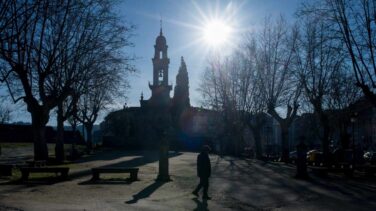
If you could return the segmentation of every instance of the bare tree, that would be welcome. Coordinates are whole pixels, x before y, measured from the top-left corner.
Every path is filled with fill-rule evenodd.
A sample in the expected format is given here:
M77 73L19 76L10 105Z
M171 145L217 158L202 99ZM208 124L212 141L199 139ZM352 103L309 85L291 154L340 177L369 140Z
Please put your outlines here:
M9 108L10 107L2 104L0 106L0 123L3 124L8 122L11 120L11 116L12 110Z
M115 98L121 95L122 90L127 87L127 83L124 79L124 75L126 72L121 67L122 63L111 62L111 64L105 63L96 67L96 75L92 79L88 80L84 87L84 91L78 100L75 110L76 110L74 118L83 124L87 132L87 144L89 152L92 148L92 130L100 112L107 108L107 106L114 102Z
M64 145L64 122L74 114L77 101L78 101L76 96L74 93L72 96L68 96L63 102L59 102L56 109L57 117L57 135L56 140L57 138L55 149L56 161L59 162L63 162L65 158Z
M361 20L367 16L362 17L360 6L365 9L368 3L364 1L350 1L324 0L306 3L298 10L298 14L302 20L308 20L303 25L304 33L302 45L305 50L304 57L298 56L301 60L298 62L302 81L305 86L305 94L313 107L322 129L321 137L323 145L323 150L326 158L329 151L329 137L331 132L338 129L340 133L340 138L342 141L347 139L347 128L351 113L349 106L360 98L360 89L372 102L372 79L373 77L368 65L363 62L370 59L371 55L367 53L365 42L370 42L364 37L368 32L364 31ZM342 143L343 148L347 148L348 144ZM370 28L369 35L374 34ZM355 74L350 74L352 69ZM363 39L359 36L363 33ZM367 59L363 56L370 56Z
M256 68L260 77L260 81L259 85L261 86L262 96L265 97L267 105L267 112L279 123L281 130L281 137L282 141L281 145L282 151L282 156L280 160L287 161L289 157L289 128L296 116L299 107L298 103L301 91L301 86L299 82L293 74L293 55L297 42L297 31L295 27L289 27L282 16L278 21L272 21L271 18L266 18L263 29L262 30L257 38L257 52L256 56L257 64ZM282 109L285 109L285 112L278 112Z
M312 2L308 2L301 7L300 12L303 13L315 13L320 12L320 14L327 22L333 30L332 36L342 43L348 54L347 58L348 62L352 64L353 76L356 80L356 84L373 105L376 105L376 95L375 91L376 87L376 57L375 53L376 43L376 2L372 0L355 0L351 1L341 0L320 0Z
M5 83L14 102L21 100L25 102L31 115L34 140L34 159L48 159L48 154L45 136L45 126L49 119L50 111L74 92L73 85L88 78L86 69L78 65L80 60L85 56L94 54L93 49L104 48L104 44L110 44L105 39L101 43L91 41L92 35L95 31L95 20L100 20L108 18L112 21L111 16L107 16L111 5L111 1L103 0L77 1L44 0L36 1L11 1L11 7L6 12L6 20L11 20L4 25L3 33L0 34L0 61L6 65L1 70L1 78ZM108 33L110 26L105 25L102 32ZM116 43L123 41L120 37L112 41ZM116 37L119 31L115 30L112 35Z
M252 132L254 140L256 154L256 158L261 158L263 154L262 146L261 139L262 141L261 132L266 122L266 118L265 113L267 110L266 99L262 92L261 85L261 80L260 75L257 69L257 48L256 41L253 37L249 37L244 43L245 48L241 50L237 53L235 55L236 60L239 65L237 76L238 97L237 98L238 110L242 111L242 118L244 123L249 127Z
M336 111L330 115L330 121L339 132L341 144L342 148L345 149L349 147L348 136L348 129L350 122L351 115L353 115L353 112L351 106L363 96L361 89L354 84L354 78L352 72L347 70L335 72L335 76L333 78L329 95L330 96L327 102L328 108L332 111Z
M273 23L270 19L266 19L264 27L261 32L250 34L243 44L239 51L230 57L223 60L214 60L205 73L202 82L200 90L205 101L212 108L221 111L224 120L227 124L229 128L241 128L247 125L252 131L255 137L256 153L259 158L262 153L260 141L260 132L265 118L262 114L265 110L279 122L282 133L282 159L287 160L289 155L288 142L288 130L297 113L299 96L301 91L299 82L293 73L293 54L297 39L297 34L296 30L289 31L286 23L282 17L278 22ZM276 111L286 107L285 117ZM236 131L228 129L234 135ZM235 124L237 121L242 125Z
M74 69L82 73L81 78L72 84L73 94L62 102L59 102L57 106L57 128L58 132L56 148L56 159L61 162L64 158L64 139L63 135L64 129L64 122L73 115L77 114L77 103L82 95L87 95L88 91L97 89L96 84L90 84L92 81L105 80L109 79L108 75L118 76L115 81L112 77L113 86L118 85L121 77L125 81L127 72L134 70L133 66L130 61L134 59L123 52L124 48L134 45L130 41L131 31L134 29L132 25L121 24L119 17L112 12L113 4L109 1L98 0L92 2L96 8L85 15L84 20L85 24L77 26L77 30L84 32L84 34L77 34L80 36L70 45L77 46L81 46L76 57L69 59L70 52L67 47L64 52L65 56L63 61L61 69L65 70ZM56 83L55 86L61 86L61 83ZM102 86L101 88L106 89L111 88Z
M222 59L219 56L211 58L209 64L204 73L201 82L199 91L201 92L203 100L203 105L216 111L220 114L223 123L225 127L223 136L220 142L221 153L226 148L228 152L236 153L237 149L236 149L239 141L239 137L235 137L235 135L240 135L234 130L240 129L239 123L238 112L236 106L236 89L234 80L235 75L231 73L237 69L231 65L237 65L228 58Z
M376 2L368 0L347 1L343 0L327 0L328 9L328 13L330 17L338 26L340 34L345 45L352 63L353 69L357 84L362 90L366 97L376 106L376 95L375 91L376 87L376 28Z
M254 56L255 52L254 43L247 43L246 49L240 49L227 58L221 59L218 57L210 61L210 65L204 73L199 91L202 93L203 101L209 108L216 110L220 114L225 127L225 134L226 140L221 142L220 147L231 151L236 154L239 154L244 144L244 139L243 135L245 127L249 127L254 135L256 150L256 154L258 158L262 156L261 139L260 131L263 124L264 119L261 114L266 108L264 99L261 94L258 84L260 82L257 74Z
M344 60L344 54L342 48L342 44L333 39L332 32L330 28L320 16L316 14L311 13L308 15L302 16L304 21L302 24L302 35L296 49L296 61L297 75L303 86L304 91L304 95L308 100L311 105L319 123L320 123L321 132L320 136L323 148L324 158L328 158L329 152L329 145L331 130L331 126L329 121L330 117L330 107L328 103L332 100L332 90L336 87L344 84L337 84L334 82L340 82L335 78L343 75L342 72L347 71L347 67Z

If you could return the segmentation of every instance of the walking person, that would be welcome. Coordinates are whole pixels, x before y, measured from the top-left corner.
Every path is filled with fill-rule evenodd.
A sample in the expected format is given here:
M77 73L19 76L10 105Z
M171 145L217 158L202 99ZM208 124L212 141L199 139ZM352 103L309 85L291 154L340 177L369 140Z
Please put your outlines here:
M201 153L198 155L197 160L197 175L200 179L200 181L196 188L192 193L193 194L197 196L201 188L203 188L203 194L202 198L208 200L212 198L208 196L209 178L211 174L211 166L209 156L208 154L210 150L209 146L205 145L202 149Z

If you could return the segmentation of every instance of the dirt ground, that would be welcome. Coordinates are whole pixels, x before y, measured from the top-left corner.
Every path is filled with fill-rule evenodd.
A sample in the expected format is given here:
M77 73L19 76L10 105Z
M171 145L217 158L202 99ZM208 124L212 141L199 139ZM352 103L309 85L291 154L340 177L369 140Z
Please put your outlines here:
M285 165L280 163L267 163L259 161L229 157L210 156L212 164L212 174L209 191L213 200L205 201L190 194L199 180L196 176L196 159L197 153L170 153L170 168L171 182L163 183L155 181L158 173L158 153L153 151L131 152L116 150L105 150L71 165L68 181L32 179L26 183L10 183L5 179L0 179L0 210L126 210L246 210L376 210L376 179L359 176L350 179L340 175L331 175L324 179L313 176L307 181L293 179L295 172L294 166ZM91 168L100 166L114 166L139 167L139 181L131 182L127 180L128 174L104 174L101 180L95 183L91 182Z

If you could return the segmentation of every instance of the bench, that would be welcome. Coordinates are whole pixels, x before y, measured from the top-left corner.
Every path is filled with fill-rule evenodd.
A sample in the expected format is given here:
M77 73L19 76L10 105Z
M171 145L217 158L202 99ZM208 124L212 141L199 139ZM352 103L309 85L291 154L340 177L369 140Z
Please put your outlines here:
M46 161L44 160L33 160L29 161L26 161L26 164L30 167L42 167L46 166Z
M22 174L22 176L21 180L27 180L28 178L30 173L56 173L54 174L60 173L60 177L63 179L67 179L68 175L69 168L67 167L21 167L20 170Z
M92 179L93 181L98 180L99 180L99 177L100 173L130 173L130 178L132 181L136 181L137 180L137 176L139 169L140 168L133 168L115 167L105 167L101 168L92 168L92 172L93 176Z

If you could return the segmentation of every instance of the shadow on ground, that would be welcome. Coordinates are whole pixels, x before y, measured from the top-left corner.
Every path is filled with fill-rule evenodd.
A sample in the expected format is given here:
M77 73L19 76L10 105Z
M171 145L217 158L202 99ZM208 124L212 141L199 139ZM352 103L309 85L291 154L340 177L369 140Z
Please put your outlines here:
M137 154L142 156L134 158L133 159L116 163L107 165L99 166L97 167L110 167L108 168L115 167L125 167L129 168L138 167L142 166L146 164L155 162L159 160L159 156L158 151L147 151L149 152L144 152L141 154ZM72 179L80 178L81 177L88 176L92 174L91 169L80 171L69 174L69 178ZM183 153L169 153L169 158L179 156ZM93 183L89 180L78 184L96 184L98 183Z
M154 192L164 184L166 182L156 181L155 182L151 184L142 190L138 193L134 195L133 194L133 199L130 200L125 202L127 204L133 204L138 202L138 200L142 199L147 198Z
M9 185L25 185L26 187L42 185L53 185L62 182L64 182L65 181L60 179L48 177L46 178L40 178L30 179L26 181L17 180L4 182L5 183L0 183L0 186Z
M80 161L73 163L80 163L97 160L97 161L104 160L108 160L115 159L123 157L132 156L139 156L129 160L123 161L116 163L107 165L97 166L94 167L138 167L142 166L146 164L155 162L159 160L159 156L158 151L132 151L108 150L104 151L92 156L91 154L92 158L84 159ZM32 178L25 181L16 180L12 181L1 182L0 186L5 185L18 185L22 184L27 185L50 185L58 183L67 181L67 180L62 180L57 177L42 177L44 178L32 179ZM79 183L80 185L101 184L130 184L131 182L127 180L107 180L100 180L95 183L89 180ZM71 172L68 174L68 181L72 180L83 177L92 175L91 168L88 169ZM179 156L183 153L174 152L169 154L169 158Z
M114 185L122 185L126 184L127 185L133 183L134 181L128 178L127 179L119 178L113 178L109 179L101 179L93 181L91 180L86 181L78 183L80 185L90 185L97 184Z
M196 204L196 209L195 207L194 211L209 211L208 208L208 204L206 199L203 199L202 202L201 202L197 197L192 199Z
M140 155L140 151L132 150L122 150L116 149L116 150L109 148L105 148L99 150L94 153L81 158L73 162L74 163L82 163L96 161L105 161L117 159L126 156L136 156ZM150 152L154 152L152 151L142 151L143 154ZM100 154L100 156L97 155Z
M351 204L361 204L366 211L371 207L375 206L376 195L369 193L376 192L375 178L371 179L363 178L351 178L341 175L331 175L326 178L320 178L312 174L308 180L295 180L296 167L292 165L287 165L279 163L272 163L263 161L238 159L229 157L220 158L218 157L213 166L215 181L229 180L234 182L223 190L227 196L233 193L238 193L242 188L245 195L252 195L252 199L246 202L241 200L236 196L228 198L227 202L220 202L231 204L233 209L271 209L284 207L294 203L304 203L307 201L320 201L320 199L325 199L325 201L331 201L340 203L345 202ZM270 202L263 205L258 201L262 201L267 198L271 198ZM249 189L244 189L245 183Z

